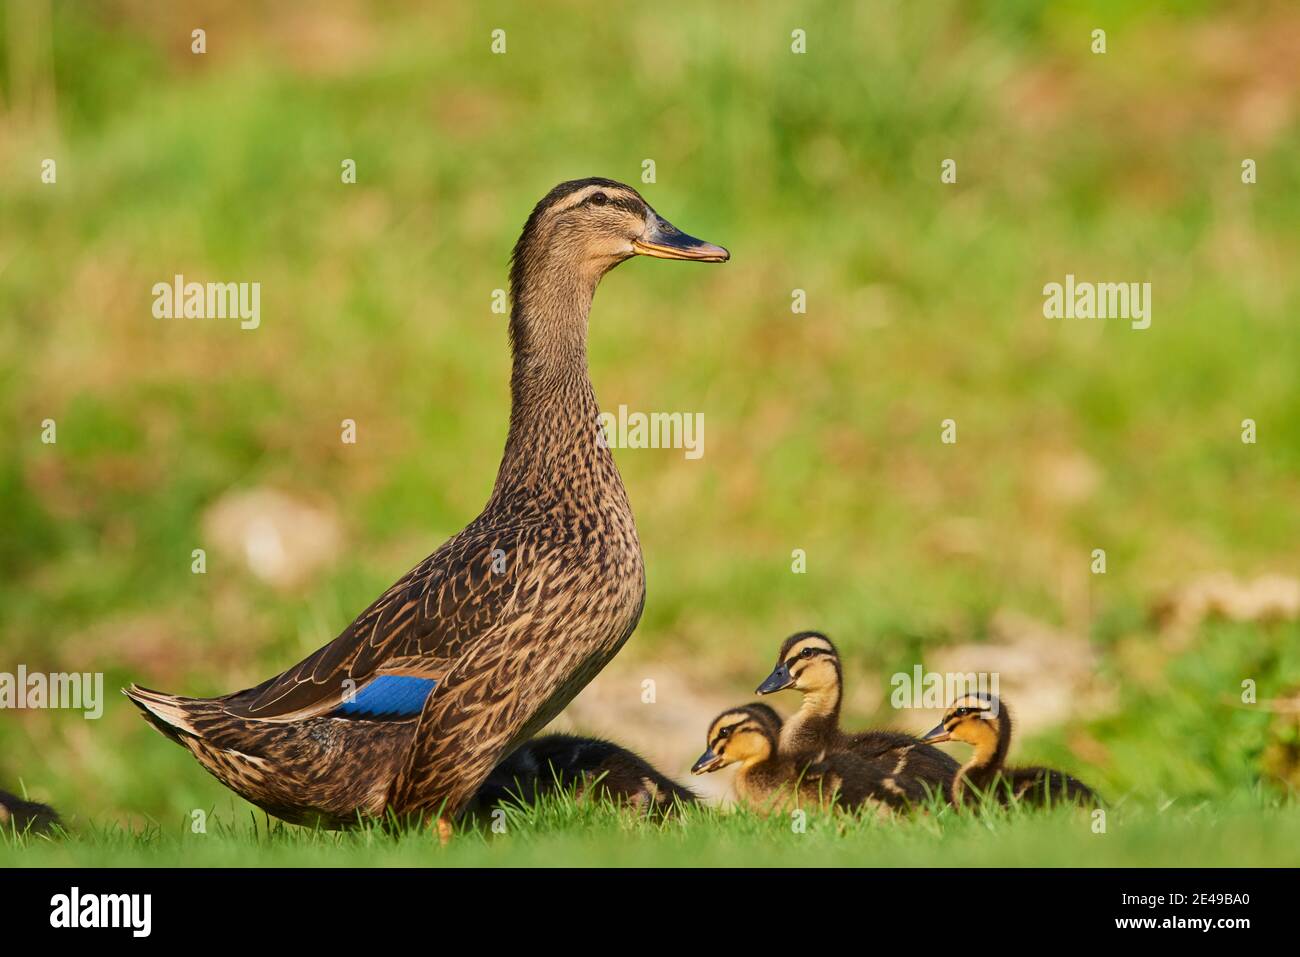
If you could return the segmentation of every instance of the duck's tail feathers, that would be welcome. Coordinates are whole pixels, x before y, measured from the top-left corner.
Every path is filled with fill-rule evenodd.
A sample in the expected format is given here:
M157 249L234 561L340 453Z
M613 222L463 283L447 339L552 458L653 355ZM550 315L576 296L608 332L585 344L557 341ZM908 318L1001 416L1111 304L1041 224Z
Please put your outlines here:
M121 690L143 712L146 719L164 735L183 745L181 735L202 736L191 721L192 706L199 703L200 699L185 698L133 685Z

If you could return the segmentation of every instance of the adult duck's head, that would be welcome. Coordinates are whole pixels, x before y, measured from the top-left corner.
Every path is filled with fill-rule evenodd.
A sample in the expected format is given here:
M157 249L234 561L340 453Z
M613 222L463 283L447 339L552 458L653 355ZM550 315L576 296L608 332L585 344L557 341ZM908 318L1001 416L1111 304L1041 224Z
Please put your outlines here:
M636 255L699 262L725 262L730 258L727 250L684 233L661 217L632 187L608 179L591 178L560 183L537 204L528 219L513 254L511 276L512 292L516 302L531 288L576 281L580 287L593 290L601 277L616 265Z

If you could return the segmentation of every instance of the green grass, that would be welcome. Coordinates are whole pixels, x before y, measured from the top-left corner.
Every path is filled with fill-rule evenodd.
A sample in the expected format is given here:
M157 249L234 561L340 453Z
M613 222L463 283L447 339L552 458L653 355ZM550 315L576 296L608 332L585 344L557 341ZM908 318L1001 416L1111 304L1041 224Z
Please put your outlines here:
M47 35L32 3L0 12L0 671L104 671L107 690L130 681L200 696L251 686L330 640L379 592L475 515L490 490L507 423L505 324L488 308L527 210L558 180L596 173L635 183L675 225L733 250L725 268L633 261L605 279L593 309L589 359L603 407L705 413L707 454L619 450L647 562L649 597L640 630L614 666L635 690L641 672L676 674L692 692L658 706L687 712L747 700L785 633L817 626L838 639L849 667L848 721L919 725L879 704L889 677L953 648L995 646L1005 611L1084 644L1092 657L1063 683L1064 714L1017 739L1016 760L1054 762L1123 801L1108 836L1094 837L1067 816L988 823L929 821L851 828L842 856L830 829L806 835L704 816L685 829L624 842L619 818L575 818L441 851L418 839L250 836L111 838L122 821L182 821L194 808L229 807L230 795L112 694L102 721L43 710L0 715L0 787L27 788L77 822L71 840L4 851L30 862L273 861L280 855L456 862L756 856L755 860L1008 861L1023 853L1054 862L1277 860L1297 817L1285 800L1300 780L1300 724L1238 700L1246 678L1265 702L1300 690L1300 626L1293 620L1204 621L1179 638L1152 615L1163 596L1211 571L1251 577L1300 569L1300 418L1296 414L1300 157L1290 5L901 2L851 4L808 0L746 9L679 1L618 11L594 2L527 4L330 6L306 19L285 7L241 15L216 4L173 14L54 2ZM303 585L277 590L206 540L205 515L225 493L274 486L338 516L345 547ZM149 288L174 275L263 283L261 329L151 319ZM1154 283L1153 327L1043 319L1041 287L1065 276ZM622 711L587 722L683 777L705 728L668 738ZM1031 685L1061 678L1051 655L1012 679ZM209 24L209 54L187 52L195 18ZM341 419L359 422L359 445L338 443ZM189 573L194 547L209 547L208 574ZM58 186L38 181L44 157L58 158ZM1102 24L1110 52L1091 55L1087 36ZM941 420L959 421L957 445L938 442ZM940 161L958 160L958 184L939 183ZM488 37L506 28L510 52L492 57ZM342 158L357 160L358 184L339 183ZM808 54L788 52L793 28L808 31ZM1258 445L1239 442L1242 419L1258 421ZM1240 183L1242 158L1258 162L1259 183ZM1104 577L1087 573L1096 547L1109 555ZM794 288L808 291L808 314L789 313ZM57 445L39 442L43 419L58 421ZM808 573L790 573L794 548L807 550ZM656 161L657 183L639 183L644 159Z
M508 807L497 831L487 822L462 829L445 848L426 830L391 834L372 828L347 833L314 831L232 811L207 817L207 834L192 834L190 824L94 828L65 839L11 836L0 839L0 865L231 867L257 863L270 866L790 866L879 866L888 867L973 866L1220 867L1300 865L1300 814L1256 794L1214 806L1169 804L1157 810L1118 805L1105 811L1104 832L1093 811L1068 808L1040 811L989 809L973 814L938 808L889 819L814 812L798 824L786 813L764 817L746 810L692 809L662 824L606 805L577 802L563 795L541 800L536 807Z

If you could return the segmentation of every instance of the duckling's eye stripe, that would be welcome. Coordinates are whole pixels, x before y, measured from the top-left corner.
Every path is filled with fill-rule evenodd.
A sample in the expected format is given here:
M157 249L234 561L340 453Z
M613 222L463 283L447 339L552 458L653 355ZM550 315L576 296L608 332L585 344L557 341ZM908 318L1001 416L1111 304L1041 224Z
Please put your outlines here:
M724 735L729 735L744 724L746 723L744 719L718 729L713 738L714 742L724 740Z
M805 650L811 651L809 658L814 658L820 656L829 656L832 652L823 648L813 647ZM788 668L791 667L799 661L808 659L800 659L804 649L802 649L787 659L785 663Z

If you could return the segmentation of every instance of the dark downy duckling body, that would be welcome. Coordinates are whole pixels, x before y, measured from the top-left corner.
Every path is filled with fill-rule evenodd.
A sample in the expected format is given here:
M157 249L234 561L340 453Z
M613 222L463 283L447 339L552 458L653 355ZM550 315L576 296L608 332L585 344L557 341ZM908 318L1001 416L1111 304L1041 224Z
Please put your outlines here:
M246 799L287 820L354 821L358 816L437 817L444 839L456 815L502 758L550 721L624 645L639 620L645 597L644 565L627 495L602 430L587 365L588 314L603 274L634 255L709 262L726 261L728 251L686 235L664 221L632 187L596 177L560 184L535 206L514 250L511 269L511 412L508 436L492 493L480 515L385 592L333 641L282 673L246 690L214 698L186 698L133 686L125 691L161 732L188 749L205 769Z
M44 804L28 801L6 791L0 790L0 830L11 833L46 834L63 825L61 819L54 809Z
M762 813L806 804L851 810L871 806L901 808L908 803L905 797L887 784L887 776L874 764L850 752L832 752L821 755L795 755L779 750L782 720L774 710L764 704L752 704L725 711L711 722L707 737L707 748L691 769L694 774L710 773L731 764L739 764L735 782L739 799Z
M845 751L861 756L885 772L885 779L912 803L926 801L932 794L947 793L959 766L953 758L908 733L880 728L851 734L841 729L842 669L835 645L821 632L807 631L793 634L783 642L772 674L756 689L758 694L771 694L791 687L803 693L800 709L781 727L780 750L793 755Z
M496 767L475 795L471 808L481 812L508 802L535 803L540 796L560 792L574 792L580 799L590 796L658 815L668 814L679 806L697 802L695 794L663 774L634 752L608 741L563 734L551 734L527 741Z
M959 741L972 745L975 750L970 760L960 768L948 791L949 802L956 807L986 798L1005 804L1019 802L1038 807L1065 803L1096 804L1098 799L1094 791L1077 779L1061 771L1039 766L1005 767L1012 734L1012 718L996 695L972 694L959 699L945 714L942 722L926 735L925 740L930 742Z

